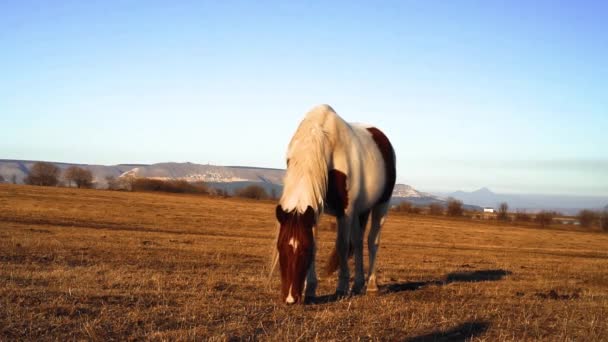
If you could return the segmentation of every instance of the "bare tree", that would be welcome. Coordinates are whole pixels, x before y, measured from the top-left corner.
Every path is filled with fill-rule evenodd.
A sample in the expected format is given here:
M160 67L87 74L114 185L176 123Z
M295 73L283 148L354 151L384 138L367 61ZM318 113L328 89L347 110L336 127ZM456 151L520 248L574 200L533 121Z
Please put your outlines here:
M527 222L531 221L531 215L523 211L517 211L517 212L515 215L515 220L519 222Z
M107 189L110 190L117 190L120 188L120 184L116 177L111 175L107 175L109 176L105 176L105 178L107 185Z
M608 209L607 209L603 211L600 218L600 228L604 231L608 232Z
M59 179L60 169L53 164L45 162L38 162L33 165L29 171L29 175L24 179L24 183L31 185L48 186L53 186L57 185Z
M463 209L462 205L463 205L462 201L453 198L449 198L448 200L447 207L447 214L450 216L462 216L463 214Z
M256 185L250 185L244 188L240 189L239 189L235 192L236 196L241 197L255 199L267 199L268 195L263 187Z
M72 182L79 188L92 188L92 182L93 178L92 174L90 170L75 166L71 166L65 170L64 175L65 180L68 181L69 186L71 186Z
M0 176L0 183L4 183L5 182L5 178L1 175Z
M275 188L272 188L271 191L271 198L272 200L276 200L278 199L277 192Z
M17 178L16 174L12 174L11 177L11 183L13 184L17 184Z
M599 218L599 215L594 212L590 210L581 210L577 216L579 222L582 227L588 227L592 226L595 221Z
M432 215L443 215L444 209L444 208L441 204L437 203L432 203L430 204L429 205L429 214Z
M537 214L535 218L536 222L540 224L543 227L549 226L553 221L555 214L554 212L546 211L542 211L538 213Z
M504 202L499 205L498 215L497 213L497 219L500 220L504 221L508 221L509 218L508 213L508 204L505 202Z
M410 212L412 207L412 203L408 201L404 201L394 206L393 210L399 212L403 212L408 213Z

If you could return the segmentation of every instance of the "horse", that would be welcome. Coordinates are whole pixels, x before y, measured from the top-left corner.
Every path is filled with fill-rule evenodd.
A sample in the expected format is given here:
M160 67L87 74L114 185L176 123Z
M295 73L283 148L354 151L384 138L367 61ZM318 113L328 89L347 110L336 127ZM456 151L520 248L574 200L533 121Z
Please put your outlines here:
M377 291L375 268L377 254L380 243L380 232L387 215L396 178L396 159L394 150L388 138L376 127L361 124L347 123L328 105L318 105L308 112L298 127L289 144L286 159L287 167L284 179L284 189L276 209L277 228L269 278L279 262L281 275L281 300L288 304L313 301L316 295L317 277L315 266L317 223L322 212L335 216L337 231L335 245L328 263L328 274L332 273L339 267L338 281L335 294L339 299L349 294L349 276L348 257L354 253L355 265L355 276L351 294ZM369 260L367 286L363 266L363 236L371 213L371 227L368 237Z

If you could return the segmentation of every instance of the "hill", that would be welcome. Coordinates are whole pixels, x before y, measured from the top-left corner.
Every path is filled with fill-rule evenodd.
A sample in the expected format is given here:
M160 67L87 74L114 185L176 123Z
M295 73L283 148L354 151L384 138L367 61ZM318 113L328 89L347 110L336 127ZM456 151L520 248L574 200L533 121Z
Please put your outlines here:
M254 184L261 186L270 194L273 190L276 194L282 193L282 184L285 170L281 169L241 166L228 166L206 165L187 162L183 163L170 162L151 164L123 164L107 166L103 165L77 164L52 162L63 170L74 165L91 170L97 187L106 187L106 176L119 177L142 177L169 180L184 180L190 182L203 181L213 188L225 190L232 193L237 189ZM394 202L407 200L420 205L425 205L432 202L443 202L438 197L418 191L409 185L397 184L393 192ZM9 160L0 160L0 173L8 182L15 175L17 182L22 183L35 161Z

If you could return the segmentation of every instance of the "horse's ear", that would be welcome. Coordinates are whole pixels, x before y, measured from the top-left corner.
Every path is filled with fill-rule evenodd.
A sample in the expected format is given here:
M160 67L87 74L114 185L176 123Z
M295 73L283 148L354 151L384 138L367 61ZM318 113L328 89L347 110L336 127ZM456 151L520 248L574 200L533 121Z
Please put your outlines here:
M310 227L314 226L315 222L315 214L314 209L310 206L309 205L303 215L304 222L307 227L310 226Z
M285 222L286 218L287 215L279 203L276 208L276 217L279 222L279 223L283 224Z

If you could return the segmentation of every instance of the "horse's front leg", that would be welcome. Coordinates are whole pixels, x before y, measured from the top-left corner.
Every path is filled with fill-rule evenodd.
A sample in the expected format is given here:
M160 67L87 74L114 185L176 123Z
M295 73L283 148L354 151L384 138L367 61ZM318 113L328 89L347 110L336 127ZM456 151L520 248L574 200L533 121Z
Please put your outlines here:
M316 290L318 282L317 277L315 266L316 251L317 247L316 234L316 227L313 227L313 245L312 254L311 258L312 258L310 266L307 273L305 284L305 302L312 302L316 296Z
M348 265L348 260L350 244L351 224L352 220L349 215L344 215L337 218L337 224L338 228L336 244L336 248L338 256L339 266L338 282L336 290L336 297L343 297L347 295L349 287L349 279L350 277Z

